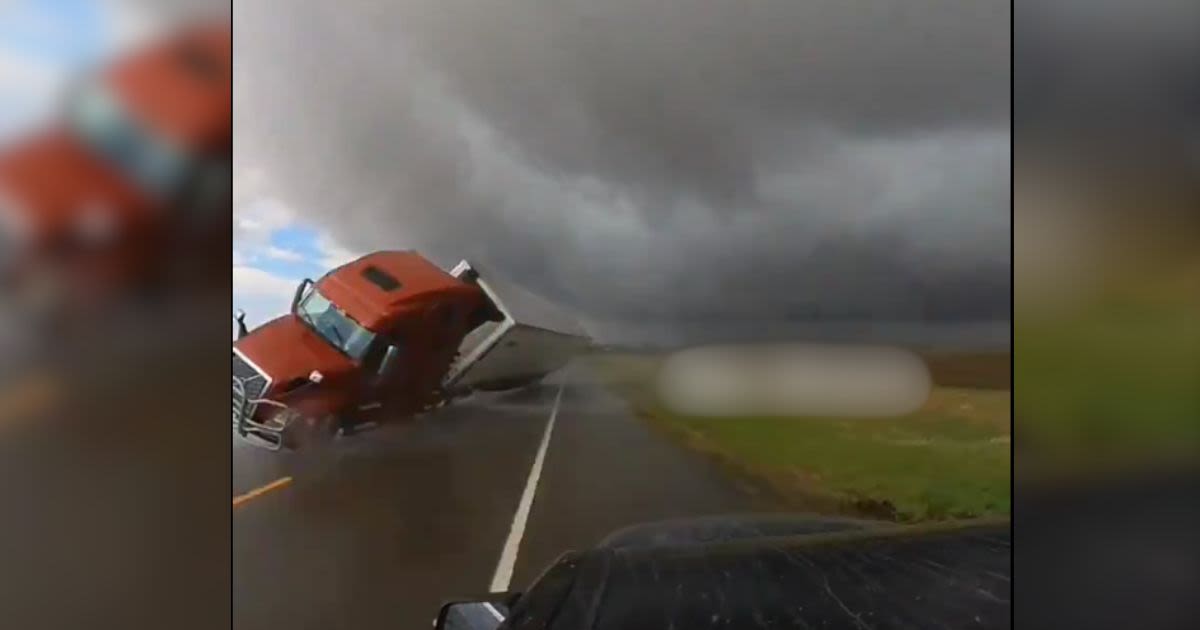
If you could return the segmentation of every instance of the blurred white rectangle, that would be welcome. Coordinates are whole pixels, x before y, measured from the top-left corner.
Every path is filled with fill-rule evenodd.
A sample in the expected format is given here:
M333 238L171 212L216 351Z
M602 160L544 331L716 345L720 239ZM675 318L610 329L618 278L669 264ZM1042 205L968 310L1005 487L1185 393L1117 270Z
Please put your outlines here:
M864 418L901 416L918 410L928 398L931 384L928 368L916 354L896 348L869 346L845 346L806 344L783 344L779 345L737 345L694 348L673 354L664 363L658 381L659 398L668 408L677 413L709 417L777 416L782 417L843 417Z

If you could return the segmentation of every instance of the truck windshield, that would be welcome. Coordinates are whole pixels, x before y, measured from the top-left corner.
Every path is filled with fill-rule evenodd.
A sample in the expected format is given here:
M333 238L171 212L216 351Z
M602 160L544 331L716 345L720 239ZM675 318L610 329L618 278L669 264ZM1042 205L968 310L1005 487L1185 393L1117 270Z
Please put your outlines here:
M306 323L320 336L333 346L356 362L361 361L371 348L375 339L375 334L363 327L348 316L329 300L314 288L297 306L296 315Z
M132 117L116 95L100 82L89 82L70 104L67 116L72 128L86 144L152 195L168 198L178 193L193 170L193 162L184 150L162 137Z

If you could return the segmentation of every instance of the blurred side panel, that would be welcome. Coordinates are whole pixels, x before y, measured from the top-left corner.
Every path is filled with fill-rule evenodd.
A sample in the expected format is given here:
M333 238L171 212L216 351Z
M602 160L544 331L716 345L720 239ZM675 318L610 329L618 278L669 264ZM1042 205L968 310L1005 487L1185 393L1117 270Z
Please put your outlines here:
M1171 0L1072 2L1064 0L1018 0L1015 6L1014 341L1016 621L1020 627L1147 628L1196 627L1200 610L1191 594L1200 587L1200 499L1197 460L1200 448L1200 3Z
M0 131L0 494L7 507L0 525L0 626L18 628L214 628L228 624L230 605L229 455L225 347L228 338L231 171L231 30L227 7L215 2L125 2L114 0L0 3L0 22L44 25L43 30L0 29L0 64L28 63L56 76L40 84L0 73L6 102L35 101L37 112Z

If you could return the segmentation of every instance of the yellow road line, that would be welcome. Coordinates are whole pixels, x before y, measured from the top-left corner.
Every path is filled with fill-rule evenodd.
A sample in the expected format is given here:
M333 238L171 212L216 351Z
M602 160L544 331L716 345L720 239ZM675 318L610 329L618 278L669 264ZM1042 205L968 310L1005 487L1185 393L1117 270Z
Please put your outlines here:
M244 503L261 495L284 486L288 484L292 481L292 477L284 477L266 485L250 491L246 493L233 498L232 501L232 507L235 508Z

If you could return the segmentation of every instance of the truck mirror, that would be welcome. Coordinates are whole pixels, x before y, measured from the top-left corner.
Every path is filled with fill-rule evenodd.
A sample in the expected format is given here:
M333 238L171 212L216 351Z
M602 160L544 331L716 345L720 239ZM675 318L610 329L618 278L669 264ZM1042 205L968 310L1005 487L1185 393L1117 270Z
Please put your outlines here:
M291 308L292 312L295 312L299 304L307 294L307 290L313 285L313 281L311 279L305 278L297 287L292 300Z
M235 313L235 320L238 326L238 333L237 338L240 339L246 335L248 331L244 321L246 314L243 309L238 309Z
M399 355L399 348L395 346L389 345L381 362L378 373L380 377L385 376L391 372Z

